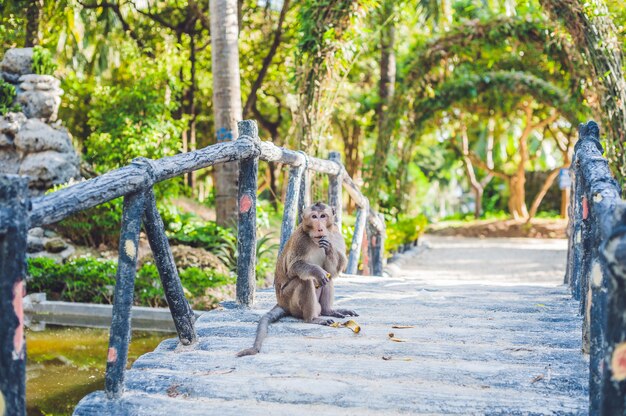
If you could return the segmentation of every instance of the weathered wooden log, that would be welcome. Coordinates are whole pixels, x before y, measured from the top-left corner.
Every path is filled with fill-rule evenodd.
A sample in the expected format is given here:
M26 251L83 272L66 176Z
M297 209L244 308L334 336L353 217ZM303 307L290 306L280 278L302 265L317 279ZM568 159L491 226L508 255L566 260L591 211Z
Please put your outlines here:
M607 280L606 300L606 316L598 325L605 325L605 337L598 349L604 349L603 360L597 365L600 369L598 376L603 376L602 384L593 390L599 397L591 398L591 402L601 402L598 415L626 415L626 277L626 219L624 215L626 211L624 205L620 204L620 212L621 216L619 226L615 228L614 233L607 241L603 251L603 256L607 264L607 268L610 272Z
M145 172L133 164L109 172L97 177L60 190L44 196L33 199L33 209L30 216L31 227L54 223L72 214L92 207L139 190L143 184ZM189 172L216 164L250 157L258 153L259 149L247 140L220 143L193 152L183 153L154 161L154 181L159 182Z
M114 299L110 332L105 379L105 389L108 399L119 398L123 392L124 373L127 361L129 343L131 336L131 310L134 294L134 286L136 274L137 258L139 234L146 203L146 191L142 190L125 196L124 201L121 232L119 246L119 252Z
M165 295L181 344L189 345L195 342L197 338L194 325L195 316L185 296L168 240L162 219L157 209L154 193L151 188L147 195L146 208L144 219L144 226L153 255L155 264L158 270Z
M329 160L336 163L339 167L339 174L329 176L329 184L328 195L329 203L335 210L335 218L340 230L341 230L342 218L342 182L343 178L341 176L343 172L341 158L341 154L334 151L329 153Z
M307 169L320 173L331 175L339 175L341 172L341 166L336 163L332 161L321 159L314 157L309 156L308 158Z
M384 256L384 246L385 234L380 232L375 226L376 222L374 221L368 221L367 226L368 245L370 269L371 275L376 276L383 276ZM379 221L381 221L382 214L372 214L370 211L370 217L375 216L379 217Z
M292 234L295 228L298 209L299 196L303 173L305 169L305 164L293 166L289 169L289 176L285 199L283 217L281 227L280 245L278 254L281 254L288 240Z
M239 210L238 225L238 236L237 240L238 248L236 297L238 303L245 306L253 305L256 285L256 276L255 272L256 260L256 213L258 166L259 155L261 151L256 123L252 121L243 121L238 123L238 127L240 134L238 141L248 141L258 148L258 153L254 156L240 161L238 201Z
M366 220L368 212L367 208L357 208L356 219L354 231L349 253L348 264L346 270L346 274L357 274L358 264L361 251L361 246L365 229Z
M261 141L261 152L260 159L269 162L277 162L293 166L298 166L306 164L305 156L300 152L295 151L279 147L268 141Z
M346 190L357 206L357 207L362 208L369 207L369 203L367 199L360 191L357 185L353 181L347 173L343 167L342 169L342 179Z
M25 384L26 376L26 350L24 332L24 315L22 300L25 293L26 257L26 245L28 225L29 196L28 189L28 178L15 175L0 175L0 211L4 219L0 234L0 398L4 403L5 415L26 415L26 388Z
M581 298L581 310L584 316L583 339L590 354L590 415L625 414L626 374L626 299L624 290L626 286L626 204L620 200L620 188L609 172L607 160L602 157L603 150L599 140L599 130L596 123L590 122L579 127L579 140L576 145L573 166L575 182L573 208L570 219L573 223L569 271L569 279L575 296Z
M306 208L311 205L311 178L310 173L308 169L309 158L307 156L305 167L305 169L301 175L300 188L298 196L298 213L297 220L299 224L303 213Z

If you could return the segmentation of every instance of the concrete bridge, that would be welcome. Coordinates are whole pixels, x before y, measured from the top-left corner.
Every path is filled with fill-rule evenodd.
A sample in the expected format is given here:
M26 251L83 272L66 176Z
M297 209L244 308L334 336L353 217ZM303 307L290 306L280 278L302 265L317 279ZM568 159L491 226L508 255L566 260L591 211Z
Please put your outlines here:
M74 415L274 415L463 414L516 415L539 414L575 415L588 413L589 364L581 349L581 322L578 305L563 282L568 244L562 240L506 239L470 239L428 236L424 245L403 255L402 260L388 267L391 277L346 276L337 283L337 304L357 310L361 333L355 334L347 328L332 328L306 324L289 317L271 326L269 337L258 356L236 358L234 353L252 344L258 318L275 303L273 290L261 291L253 309L242 309L230 304L201 316L196 324L199 341L187 348L174 339L164 341L154 352L142 356L126 374L122 398L109 401L103 391L94 393L81 400Z

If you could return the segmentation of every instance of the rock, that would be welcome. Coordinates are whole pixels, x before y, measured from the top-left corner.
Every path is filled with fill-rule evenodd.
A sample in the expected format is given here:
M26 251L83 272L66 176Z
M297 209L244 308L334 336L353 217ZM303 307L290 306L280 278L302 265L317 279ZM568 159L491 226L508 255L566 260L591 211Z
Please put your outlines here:
M179 269L191 267L197 267L203 269L211 269L222 274L229 274L229 270L217 256L203 249L182 245L171 246L172 252L176 265ZM148 262L154 263L153 253L149 253L140 262L140 266Z
M33 55L33 48L13 48L6 51L2 61L0 61L0 69L3 73L4 78L8 81L14 83L23 75L32 73Z
M66 249L59 253L53 253L46 251L42 251L34 253L28 253L26 257L33 258L40 258L42 257L51 259L58 263L63 263L73 255L75 251L75 247L68 245Z
M29 118L38 118L47 121L56 121L58 110L61 100L60 96L64 93L59 87L60 81L52 76L48 75L38 75L33 74L19 77L21 83L17 95L17 101L22 107L24 114Z
M5 134L1 133L0 134L0 148L13 146L13 139L9 136Z
M28 89L31 90L49 91L50 90L60 90L60 86L61 84L60 80L51 75L28 74L20 77L20 88L24 90Z
M53 151L45 151L27 155L23 160L19 169L19 174L30 176L29 188L36 190L45 190L51 188L52 186L65 183L72 178L77 178L79 173L78 170L78 155L66 153L64 154Z
M9 112L3 116L0 116L0 132L9 136L14 137L20 129L22 125L26 122L27 119L23 112Z
M44 237L45 230L41 227L34 227L29 230L28 233L29 236L37 237L41 238Z
M44 244L44 240L40 237L33 236L29 234L27 237L27 252L30 253L34 253L42 251L45 249Z
M29 153L53 150L62 153L74 152L69 134L65 129L56 129L38 119L29 119L23 125L15 137L14 143L17 149L23 153Z
M51 230L45 229L44 232L44 236L48 238L51 238L58 237L58 234L55 232Z
M9 174L17 174L19 170L20 164L20 157L17 151L11 147L7 147L0 149L0 173Z
M65 250L68 246L68 244L60 238L52 238L45 242L44 246L46 251L50 252L51 253L59 253Z

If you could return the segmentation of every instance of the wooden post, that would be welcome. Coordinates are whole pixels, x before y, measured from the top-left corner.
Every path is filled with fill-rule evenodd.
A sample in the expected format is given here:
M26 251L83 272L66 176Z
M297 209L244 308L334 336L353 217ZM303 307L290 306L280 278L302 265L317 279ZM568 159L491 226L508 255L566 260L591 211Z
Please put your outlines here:
M370 273L374 276L383 276L384 247L384 233L379 232L369 221L367 231L369 243L369 253ZM384 218L381 214L377 214L381 220L382 224L384 224Z
M255 268L256 264L256 212L258 165L260 150L260 142L255 121L248 120L237 123L240 134L239 140L248 140L258 144L258 152L256 156L240 161L238 200L238 250L236 295L237 301L240 305L251 306L254 301L256 282Z
M25 376L26 350L24 334L24 316L22 300L25 293L24 279L26 272L26 259L25 259L29 209L28 178L15 175L0 175L0 399L4 403L6 415L26 415L26 397Z
M305 164L297 166L292 166L289 170L289 176L285 199L284 209L281 230L279 254L283 251L285 245L295 229L296 220L299 204L299 196L303 173L305 169Z
M131 336L131 311L134 295L134 286L136 274L138 243L141 224L145 208L146 192L142 190L131 194L124 197L122 222L119 246L119 252L110 335L105 380L105 389L108 399L119 398L123 392L123 386L125 367L127 362L128 348Z
M604 267L600 262L598 258L593 261L591 277L591 289L590 304L587 312L589 323L589 342L588 351L590 356L589 379L589 415L598 415L601 407L605 368L603 364L607 347L606 342L606 322L607 286L608 282L606 278L608 274Z
M305 156L306 163L303 171L301 180L300 185L299 197L298 202L298 217L297 219L299 223L303 213L305 209L311 205L311 197L310 193L311 185L310 173L308 170L308 164L309 159L304 152L302 152Z
M335 210L335 219L340 231L341 231L342 217L342 184L343 180L342 175L343 169L340 169L340 173L337 175L329 175L329 182L328 197L329 203ZM339 152L333 151L329 155L329 159L341 166L341 155Z
M154 258L155 264L158 270L165 295L180 341L184 345L191 345L197 338L194 325L195 316L185 296L165 231L162 219L157 209L154 192L151 188L147 195L146 207L144 219L144 226Z
M610 276L607 280L607 298L606 313L607 317L604 323L606 327L606 341L605 356L602 368L604 369L603 382L600 387L601 391L597 400L601 402L599 415L626 415L626 276L626 234L624 234L624 225L620 223L621 227L616 229L616 234L607 240L603 253L608 267L611 272Z
M368 209L360 207L357 211L356 216L356 220L348 261L348 265L346 271L347 274L357 274L358 264L363 236L364 232Z

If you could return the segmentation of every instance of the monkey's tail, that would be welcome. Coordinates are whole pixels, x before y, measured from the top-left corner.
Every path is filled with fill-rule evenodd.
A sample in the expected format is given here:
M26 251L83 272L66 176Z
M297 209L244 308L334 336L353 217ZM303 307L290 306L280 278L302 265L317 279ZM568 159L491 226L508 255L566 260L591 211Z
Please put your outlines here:
M273 323L284 317L288 316L288 313L282 308L278 305L276 305L260 319L257 329L255 341L253 347L241 351L237 353L237 357L239 357L257 354L259 352L263 342L267 335L267 331L270 323Z

